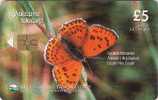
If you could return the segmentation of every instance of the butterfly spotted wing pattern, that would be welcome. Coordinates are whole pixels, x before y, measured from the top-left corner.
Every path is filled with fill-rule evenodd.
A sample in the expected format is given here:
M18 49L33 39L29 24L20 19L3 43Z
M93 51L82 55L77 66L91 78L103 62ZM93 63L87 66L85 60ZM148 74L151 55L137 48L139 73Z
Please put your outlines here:
M78 19L71 20L67 22L64 24L63 25L59 31L59 35L60 33L62 37L65 38L72 43L78 48L80 48L83 44L84 41L87 34L88 29L86 21L81 18L76 18Z
M59 84L58 85L63 88L66 92L72 92L76 86L80 78L82 66L82 63L79 61L74 60L71 60L67 61L62 64L56 65L53 70L54 71L52 71L55 77L55 78Z
M53 38L53 39L49 41L46 47L45 54L45 58L48 63L53 65L60 64L68 60L72 59L71 55L65 50L65 48L64 44L62 44L58 38Z
M76 86L80 78L81 72L82 67L83 67L82 63L78 60L73 59L73 57L69 54L71 53L67 52L65 45L61 43L61 42L58 38L54 38L52 39L48 42L48 43L46 47L45 54L45 60L50 64L54 65L53 72L52 70L53 74L53 75L59 85L60 86L67 92L72 92L72 91Z
M104 27L100 25L95 24L91 26L90 25L88 35L82 49L83 53L83 55L85 55L87 57L92 57L97 55L109 48L115 44L118 37L114 31L108 28Z

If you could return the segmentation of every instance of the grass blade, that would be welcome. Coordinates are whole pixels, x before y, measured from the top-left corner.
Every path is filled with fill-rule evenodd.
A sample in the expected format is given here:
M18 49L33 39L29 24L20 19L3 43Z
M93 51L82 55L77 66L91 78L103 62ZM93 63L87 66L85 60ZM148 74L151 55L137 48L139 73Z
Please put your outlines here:
M50 20L48 16L48 14L44 5L44 3L42 6L44 14L44 20L46 28L47 31L49 36L47 37L51 38L52 36L56 36L55 31L54 31Z

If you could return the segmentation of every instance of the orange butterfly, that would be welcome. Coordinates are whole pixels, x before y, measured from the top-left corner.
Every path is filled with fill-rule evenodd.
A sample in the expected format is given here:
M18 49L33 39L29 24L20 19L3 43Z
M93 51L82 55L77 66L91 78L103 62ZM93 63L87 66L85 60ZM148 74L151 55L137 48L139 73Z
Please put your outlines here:
M90 26L87 25L86 21L81 18L78 18L71 20L62 25L62 27L60 28L58 36L56 36L49 40L49 41L46 46L44 53L44 57L47 62L52 65L54 65L54 67L52 71L54 77L59 85L60 86L67 92L71 92L74 90L80 79L81 73L81 71L83 67L82 61L83 59L92 57L96 56L102 52L113 46L116 43L118 36L113 30L97 24L94 24Z

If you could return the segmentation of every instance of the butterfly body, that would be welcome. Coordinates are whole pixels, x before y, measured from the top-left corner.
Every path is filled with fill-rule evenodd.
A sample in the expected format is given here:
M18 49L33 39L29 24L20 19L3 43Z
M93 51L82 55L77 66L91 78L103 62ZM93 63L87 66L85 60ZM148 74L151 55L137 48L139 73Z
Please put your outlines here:
M113 46L116 42L118 37L114 30L104 27L100 25L94 24L89 27L86 22L86 21L81 18L78 18L67 22L61 27L59 31L59 35L51 39L47 44L45 49L44 56L45 60L50 64L55 66L54 67L52 71L54 77L59 85L67 92L72 92L75 88L77 84L80 79L81 73L81 71L83 67L82 61L86 58L90 58L96 56L102 52Z
M70 54L71 52L71 54L74 58L75 59L79 59L77 60L83 61L84 57L85 58L81 52L80 53L80 49L76 48L76 46L72 44L74 43L72 43L66 39L62 38L61 40L63 44L64 43L67 47L67 51L68 50Z

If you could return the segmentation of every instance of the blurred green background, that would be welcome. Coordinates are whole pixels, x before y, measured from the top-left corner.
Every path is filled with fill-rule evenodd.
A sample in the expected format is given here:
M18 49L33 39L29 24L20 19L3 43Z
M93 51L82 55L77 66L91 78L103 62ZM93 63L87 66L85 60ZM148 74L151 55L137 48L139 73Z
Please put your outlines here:
M158 94L157 89L158 55L158 1L156 0L133 1L95 0L64 0L42 1L5 1L1 0L0 3L0 97L3 100L154 100ZM54 32L58 32L59 27L66 21L77 17L81 17L85 19L89 25L94 24L100 24L113 29L117 32L120 37L117 44L113 48L108 51L114 50L123 51L134 51L140 58L135 65L107 65L106 60L92 59L88 59L88 63L90 64L93 75L87 73L88 78L87 82L90 87L88 91L84 89L80 89L80 90L71 94L64 93L58 92L53 91L55 84L51 71L53 67L45 63L43 57L43 53L44 47L47 42L49 37L53 35ZM38 42L39 46L37 48L24 50L19 49L17 45L17 36L21 34L37 34L38 38ZM31 19L36 19L40 18L43 20L42 23L30 24L22 24L19 16L9 16L10 13L15 11L24 12L30 12L34 11L39 13L39 17L28 17ZM147 29L143 31L136 28L134 31L130 28L136 27L137 23L133 21L133 14L136 9L148 10L149 20L145 23L143 23L142 29ZM103 57L107 55L107 51L105 52L98 56ZM15 84L18 86L16 88L10 84Z

